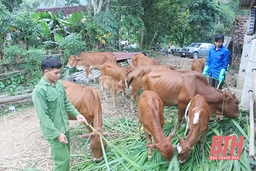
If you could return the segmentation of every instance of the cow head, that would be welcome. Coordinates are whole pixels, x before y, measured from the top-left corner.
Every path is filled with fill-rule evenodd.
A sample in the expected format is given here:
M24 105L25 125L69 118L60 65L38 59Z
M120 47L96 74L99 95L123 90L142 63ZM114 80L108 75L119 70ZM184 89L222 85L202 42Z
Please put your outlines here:
M116 89L118 93L122 93L123 88L122 87L123 83L122 85L122 80L118 81L120 82L115 82L113 83L115 87L115 89Z
M168 162L170 162L173 156L174 152L174 148L171 142L170 142L174 135L175 135L175 131L173 131L169 136L163 139L164 140L157 143L158 144L153 144L147 145L149 148L158 149L159 151L162 155L167 161Z
M180 141L181 142L177 144L178 158L179 163L184 163L189 157L192 151L192 149L188 144L187 146L186 141L181 138L179 134L178 137Z
M228 92L224 92L223 95L224 93L223 101L223 105L225 105L221 108L223 108L223 113L226 117L230 118L234 118L239 117L240 113L238 106L239 101L238 100L235 96L234 93Z
M81 137L86 138L90 137L88 138L90 138L90 143L92 150L92 158L94 162L100 162L103 158L103 149L100 147L102 147L100 137L99 133L100 134L103 136L109 135L107 134L101 130L99 130L96 132L94 131L89 134L84 135ZM106 149L107 145L106 141L103 138L102 141L104 149Z
M71 55L68 60L68 62L66 66L67 68L71 68L75 66L77 61L77 57L73 55Z

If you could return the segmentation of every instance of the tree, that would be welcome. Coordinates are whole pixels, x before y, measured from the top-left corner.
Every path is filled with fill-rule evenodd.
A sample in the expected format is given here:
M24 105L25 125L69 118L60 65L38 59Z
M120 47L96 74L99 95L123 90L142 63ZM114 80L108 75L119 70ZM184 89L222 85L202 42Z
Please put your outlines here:
M7 10L11 12L15 11L15 10L19 9L19 7L22 2L22 0L7 0L9 1L5 0L1 0L3 5L5 5Z
M11 17L9 12L6 8L6 6L4 6L0 1L0 26L1 24L0 31L0 46L1 44L0 52L1 56L0 58L0 62L2 61L1 58L2 58L5 63L5 56L6 40L9 29L9 24L11 20Z

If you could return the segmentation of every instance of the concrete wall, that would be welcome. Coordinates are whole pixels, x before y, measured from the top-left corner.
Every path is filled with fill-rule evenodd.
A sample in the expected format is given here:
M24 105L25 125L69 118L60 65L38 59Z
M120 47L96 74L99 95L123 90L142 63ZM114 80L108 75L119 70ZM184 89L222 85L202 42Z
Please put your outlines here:
M252 69L256 69L256 40L255 35L253 36L245 36L244 47L242 56L241 61L238 80L238 85L239 87L243 87L242 97L241 100L241 104L242 110L247 111L249 111L250 107L250 102L248 90L252 90L254 95L254 100L256 100L255 95L256 90L254 90L254 81Z
M245 35L244 39L243 50L240 63L238 79L237 80L237 88L239 89L243 89L246 75L247 71L247 68L250 54L252 45L252 42L253 36L251 36Z

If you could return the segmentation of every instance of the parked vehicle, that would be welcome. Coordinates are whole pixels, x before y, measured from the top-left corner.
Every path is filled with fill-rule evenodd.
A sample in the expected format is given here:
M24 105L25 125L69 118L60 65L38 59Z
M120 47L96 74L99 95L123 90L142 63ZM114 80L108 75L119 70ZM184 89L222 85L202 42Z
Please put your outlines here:
M180 49L179 53L181 57L189 57L193 58L206 57L208 56L209 49L213 47L214 45L211 43L193 42L195 43L192 43L188 46L184 47Z

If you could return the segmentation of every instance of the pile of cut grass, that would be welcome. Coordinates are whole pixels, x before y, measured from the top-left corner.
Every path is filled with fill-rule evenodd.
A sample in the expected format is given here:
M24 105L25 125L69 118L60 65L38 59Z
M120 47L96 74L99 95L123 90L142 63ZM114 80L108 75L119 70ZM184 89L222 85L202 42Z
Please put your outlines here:
M107 149L104 152L104 158L101 162L96 163L91 160L91 152L89 139L81 139L79 135L84 131L84 127L82 125L71 130L72 137L77 137L72 140L73 144L78 151L72 154L72 165L71 170L74 171L78 170L81 171L96 170L103 171L101 170L115 171L124 170L131 171L135 170L142 171L173 171L179 170L183 171L187 170L192 171L218 171L222 170L229 171L249 171L255 169L256 163L253 159L248 156L249 138L249 125L248 118L240 117L236 119L230 119L226 118L221 122L209 122L209 128L202 153L200 155L200 145L198 142L194 147L192 153L188 161L180 165L177 159L177 152L176 150L173 158L170 163L166 162L166 161L157 150L153 150L152 156L150 160L147 159L147 147L145 146L146 142L144 133L142 130L142 139L138 139L138 120L133 117L128 117L126 118L104 118L104 130L110 132L118 132L117 136L106 138L108 145ZM230 135L236 135L237 137L244 136L243 150L239 160L208 160L212 139L215 135L227 136ZM166 136L176 127L177 115L177 109L170 107L165 109L165 122L163 130ZM177 135L178 134L183 136L186 125L182 124L181 128L177 130L175 135L172 140L171 140L175 148L179 141Z

